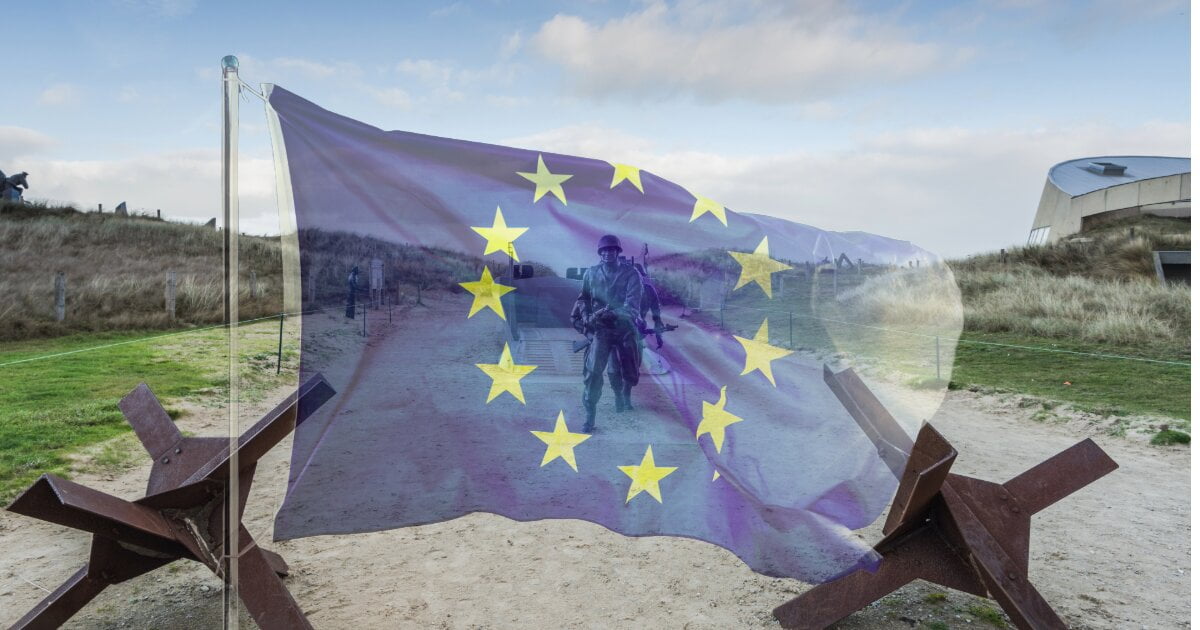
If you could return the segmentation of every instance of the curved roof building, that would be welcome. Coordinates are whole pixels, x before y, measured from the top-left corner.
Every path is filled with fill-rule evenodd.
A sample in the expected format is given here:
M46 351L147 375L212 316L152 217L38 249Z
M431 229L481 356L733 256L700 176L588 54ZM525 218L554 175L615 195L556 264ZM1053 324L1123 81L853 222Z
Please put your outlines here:
M1076 159L1060 163L1050 169L1028 240L1029 245L1047 243L1087 229L1096 223L1141 213L1190 218L1190 158L1143 156L1108 156Z

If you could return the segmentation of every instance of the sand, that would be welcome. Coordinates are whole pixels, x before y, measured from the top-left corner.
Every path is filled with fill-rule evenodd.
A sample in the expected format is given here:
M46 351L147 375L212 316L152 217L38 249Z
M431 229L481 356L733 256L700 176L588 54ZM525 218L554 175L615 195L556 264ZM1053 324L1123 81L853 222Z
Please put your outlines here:
M279 445L261 461L245 516L250 532L266 547L283 554L293 569L285 582L317 628L722 628L777 628L770 610L809 588L805 583L756 575L729 552L699 541L660 537L631 539L582 521L516 522L489 514L476 514L442 523L376 533L271 542L272 520L285 491L290 439ZM1037 422L1016 397L986 396L970 392L950 392L932 423L960 450L954 472L1002 482L1085 437L1092 437L1121 468L1034 517L1029 578L1071 628L1189 628L1190 569L1189 448L1149 446L1141 436L1107 437L1101 424L1063 412L1066 422ZM179 562L106 590L65 626L69 628L220 628L221 583L197 562ZM0 626L11 624L86 561L90 535L5 512L0 514ZM919 581L845 619L838 628L924 628L937 621L950 628L992 627L978 615L996 603L952 592L941 602L927 595L947 590ZM114 475L79 474L75 480L127 499L141 497L149 461ZM180 420L181 428L199 435L219 435L225 421L222 409L194 407ZM267 410L284 392L246 410L249 417ZM871 542L878 537L882 518L860 535Z

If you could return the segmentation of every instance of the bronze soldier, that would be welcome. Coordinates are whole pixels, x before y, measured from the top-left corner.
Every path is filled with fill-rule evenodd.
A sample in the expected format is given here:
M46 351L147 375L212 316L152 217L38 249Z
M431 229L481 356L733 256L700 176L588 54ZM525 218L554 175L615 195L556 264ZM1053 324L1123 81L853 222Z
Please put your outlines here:
M612 356L621 366L621 375L627 387L622 386L619 391L626 392L638 381L638 347L635 320L640 315L643 290L642 279L632 266L621 262L620 255L622 249L616 236L604 235L599 240L597 250L601 263L586 270L583 277L583 286L572 312L572 322L576 329L591 336L591 343L585 355L583 404L586 412L585 432L594 432L596 409L603 387L605 369ZM617 409L624 409L625 401L618 393Z
M635 369L640 372L644 342L642 330L646 328L645 319L648 311L652 316L654 324L653 330L657 341L657 348L662 349L661 331L664 327L661 312L661 304L657 291L646 274L641 264L633 263L633 267L638 273L643 290L639 312L634 326L638 332L635 336L638 346L636 354ZM637 375L630 379L626 378L622 370L622 365L614 355L610 359L608 370L609 381L615 395L617 412L632 411L631 396L632 388L638 381Z

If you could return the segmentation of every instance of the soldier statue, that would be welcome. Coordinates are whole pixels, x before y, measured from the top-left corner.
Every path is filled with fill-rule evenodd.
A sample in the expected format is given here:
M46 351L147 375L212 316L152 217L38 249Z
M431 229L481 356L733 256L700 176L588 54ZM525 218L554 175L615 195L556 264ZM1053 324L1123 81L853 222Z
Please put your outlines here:
M621 411L628 403L628 393L638 380L638 334L635 320L640 315L643 286L641 278L632 265L622 263L620 255L622 249L617 236L603 235L596 246L601 263L587 269L583 276L582 289L573 309L571 319L576 330L589 336L591 340L584 362L584 380L583 403L587 417L583 429L587 434L594 431L597 404L603 390L604 372L612 357L620 364L621 387L613 387L617 397L616 408Z
M664 325L661 314L661 303L657 292L641 264L634 263L633 267L637 271L643 290L638 316L635 320L636 340L638 344L635 369L640 372L644 342L644 334L654 333L657 341L657 348L661 349L663 344L661 335ZM639 381L636 375L631 380L624 376L621 363L614 354L610 359L608 370L609 381L615 395L617 412L632 411L631 396L632 387ZM655 327L647 331L645 319L648 312L650 313Z
M30 188L27 179L28 172L20 172L10 176L6 177L0 172L0 200L7 201L17 202L21 201L24 190Z

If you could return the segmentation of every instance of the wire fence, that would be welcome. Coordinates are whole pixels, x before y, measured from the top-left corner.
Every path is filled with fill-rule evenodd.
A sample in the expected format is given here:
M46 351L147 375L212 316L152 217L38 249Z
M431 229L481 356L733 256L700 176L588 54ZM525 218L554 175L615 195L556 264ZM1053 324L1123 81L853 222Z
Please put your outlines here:
M802 319L855 327L889 333L925 338L934 341L940 348L942 336L919 332L885 327L868 324L802 314L791 310L769 309L737 305L726 305L718 308L688 308L693 312L706 312L717 313L719 326L726 329L725 312L732 310L750 310L768 314L787 315L789 320ZM1190 362L1148 358L1106 353L1080 351L1040 346L1013 344L970 339L959 336L954 340L960 344L974 344L1041 352L1086 356L1096 358L1133 361L1186 367L1190 368ZM789 347L795 347L795 339L789 339ZM789 324L789 337L792 337L792 328Z
M94 346L18 359L0 363L0 368L31 362L108 349L126 345L150 342L184 335L195 334L228 327L226 323L221 323L165 333ZM280 321L277 368L279 374L282 357L285 318L345 309L350 314L351 307L347 305L337 304L291 312L284 312L238 321L238 327L275 319ZM371 308L386 309L389 324L393 321L393 310L396 305L390 295L385 294L384 298L356 302L353 306L353 319L362 321L361 335L366 337L369 333L367 313ZM419 297L415 303L420 304Z

